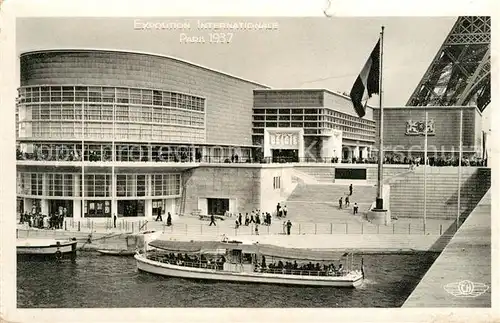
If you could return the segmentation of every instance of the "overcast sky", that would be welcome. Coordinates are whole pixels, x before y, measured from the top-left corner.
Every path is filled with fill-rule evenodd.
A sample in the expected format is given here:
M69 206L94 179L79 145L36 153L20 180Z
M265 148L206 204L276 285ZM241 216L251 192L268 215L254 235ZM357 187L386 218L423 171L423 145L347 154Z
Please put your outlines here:
M209 30L197 30L197 18L71 18L17 18L17 54L31 50L61 48L95 48L135 50L173 56L197 64L277 88L325 88L333 91L348 92L379 37L381 25L385 25L384 46L384 103L388 106L405 104L454 24L456 17L423 17L355 18L351 17L333 18L320 17L302 18L215 18L211 19L203 18L203 22L265 22L278 24L277 30L259 31L234 31L230 44L208 44ZM141 23L148 22L190 22L191 30L137 30L138 24L134 19L141 19ZM207 42L203 44L183 44L180 39L183 33L188 37L203 36ZM371 104L377 105L376 99Z

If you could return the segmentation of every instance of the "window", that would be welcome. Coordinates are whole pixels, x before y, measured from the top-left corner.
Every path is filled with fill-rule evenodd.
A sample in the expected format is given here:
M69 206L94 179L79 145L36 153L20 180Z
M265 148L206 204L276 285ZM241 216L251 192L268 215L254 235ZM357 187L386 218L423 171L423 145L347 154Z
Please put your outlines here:
M43 174L41 173L31 173L31 195L43 195Z
M279 176L275 177L273 177L273 189L280 189L281 187L281 177Z
M110 175L104 174L85 174L85 197L110 197L110 192L109 188L111 183Z
M180 195L180 174L151 174L152 183L152 187L153 191L151 195L154 196L171 196Z

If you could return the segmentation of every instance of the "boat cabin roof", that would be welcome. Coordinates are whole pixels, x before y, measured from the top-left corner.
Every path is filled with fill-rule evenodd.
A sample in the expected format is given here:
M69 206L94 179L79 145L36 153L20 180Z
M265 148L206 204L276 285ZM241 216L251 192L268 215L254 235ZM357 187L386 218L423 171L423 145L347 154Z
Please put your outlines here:
M183 253L210 253L216 250L238 250L244 253L265 255L267 257L272 257L288 259L315 261L338 261L349 254L345 252L331 251L308 249L290 248L266 244L247 244L237 241L220 242L218 241L181 241L159 240L155 240L149 243L150 246L167 251Z

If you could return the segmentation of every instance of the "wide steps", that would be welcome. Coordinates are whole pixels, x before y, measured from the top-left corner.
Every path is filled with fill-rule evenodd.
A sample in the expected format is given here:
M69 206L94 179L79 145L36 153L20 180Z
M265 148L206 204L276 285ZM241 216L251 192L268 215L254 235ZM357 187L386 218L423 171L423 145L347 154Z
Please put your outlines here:
M426 216L430 218L455 218L457 213L458 193L458 167L427 167L426 190ZM391 182L391 190L390 207L392 214L398 217L423 217L424 197L424 168L420 167L407 175L404 180L399 180ZM462 170L460 194L461 214L465 215L472 210L488 189L491 183L490 176L491 173L489 169L481 168L463 167Z

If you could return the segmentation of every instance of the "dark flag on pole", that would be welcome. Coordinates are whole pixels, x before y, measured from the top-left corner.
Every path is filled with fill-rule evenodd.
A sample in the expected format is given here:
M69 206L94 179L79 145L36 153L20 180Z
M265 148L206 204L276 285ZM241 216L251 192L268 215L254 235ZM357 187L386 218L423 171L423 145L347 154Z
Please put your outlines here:
M355 110L359 117L364 117L366 110L366 104L361 103L372 97L373 94L379 94L380 53L380 38L376 45L353 86L350 93L350 97Z

